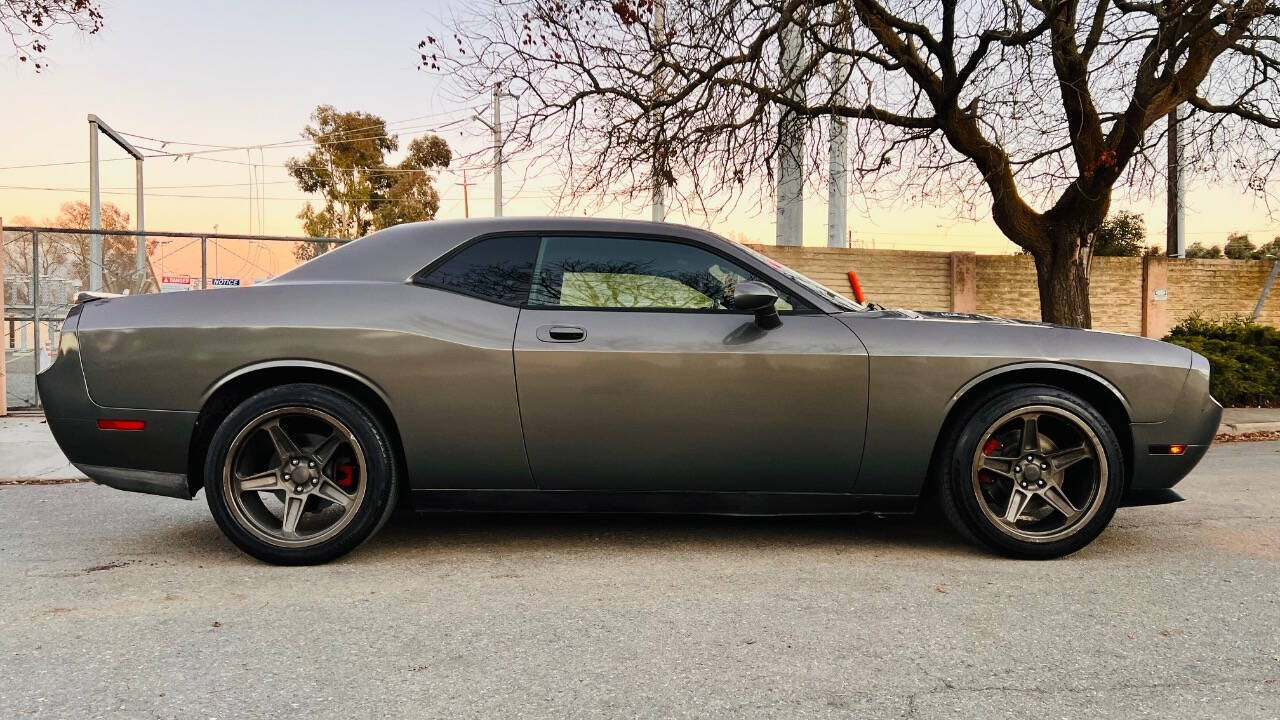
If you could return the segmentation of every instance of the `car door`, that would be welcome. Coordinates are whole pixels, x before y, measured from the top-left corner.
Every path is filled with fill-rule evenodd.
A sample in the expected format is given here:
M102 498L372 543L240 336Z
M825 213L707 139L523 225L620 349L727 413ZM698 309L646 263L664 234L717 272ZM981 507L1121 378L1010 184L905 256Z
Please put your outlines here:
M862 344L849 329L830 316L805 307L781 287L782 327L763 331L751 315L729 308L733 283L760 275L711 248L685 240L615 236L547 236L542 239L529 298L518 317L514 346L517 387L527 452L536 484L542 489L834 492L849 491L857 474L865 427L867 360Z

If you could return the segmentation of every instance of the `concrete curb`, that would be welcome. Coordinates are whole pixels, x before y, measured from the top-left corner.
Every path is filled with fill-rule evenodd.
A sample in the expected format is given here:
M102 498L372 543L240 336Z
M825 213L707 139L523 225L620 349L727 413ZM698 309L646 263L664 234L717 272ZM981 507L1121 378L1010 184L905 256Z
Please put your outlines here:
M1237 435L1259 432L1280 432L1280 422L1241 422L1239 423L1225 423L1221 424L1218 430L1218 434Z

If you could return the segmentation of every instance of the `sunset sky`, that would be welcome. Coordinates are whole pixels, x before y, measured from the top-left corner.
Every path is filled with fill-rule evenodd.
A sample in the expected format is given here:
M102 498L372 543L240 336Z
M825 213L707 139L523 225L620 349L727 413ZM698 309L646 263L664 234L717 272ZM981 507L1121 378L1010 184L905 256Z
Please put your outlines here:
M50 68L38 75L5 53L0 59L0 129L0 216L8 223L21 216L38 222L55 215L61 202L88 199L87 114L96 113L118 130L151 137L138 145L172 152L211 149L173 141L225 146L268 144L296 139L316 104L380 114L401 135L401 143L433 130L463 151L480 148L482 127L469 117L487 106L488 98L451 98L438 79L416 69L416 43L431 31L440 32L451 7L463 8L461 0L351 2L219 2L103 1L107 27L88 39L61 32L50 45ZM306 197L280 167L288 157L305 154L304 146L210 154L189 159L154 158L146 162L147 229L301 234L297 213ZM924 207L907 202L869 207L855 201L850 218L856 243L904 249L1010 252L1013 248L987 219L960 220L950 208ZM1249 232L1257 242L1280 233L1280 224L1237 187L1212 187L1193 177L1187 210L1188 240L1220 245L1229 231ZM508 171L506 215L545 215L558 191L557 177L538 177L520 185L518 158ZM775 235L770 201L762 211L754 200L727 218L678 217L670 218L769 243ZM221 249L216 255L219 273L261 278L287 267L287 253L241 245ZM102 163L103 199L133 212L133 162L114 161ZM1145 214L1151 244L1163 244L1163 198L1120 197L1113 206ZM806 205L805 244L825 244L825 188L813 188ZM441 218L463 217L461 167L440 177ZM492 185L487 168L468 169L473 217L492 214ZM648 207L609 207L603 214L647 219ZM190 249L173 248L170 263L190 269ZM101 143L104 159L127 157L104 137Z

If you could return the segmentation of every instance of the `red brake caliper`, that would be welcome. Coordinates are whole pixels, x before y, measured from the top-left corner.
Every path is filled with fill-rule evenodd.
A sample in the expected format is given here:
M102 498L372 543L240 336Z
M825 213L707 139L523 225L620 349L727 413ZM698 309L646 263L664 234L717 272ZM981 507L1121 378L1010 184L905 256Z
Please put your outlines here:
M352 489L355 484L355 466L350 464L341 464L337 466L338 474L337 484L344 489Z
M991 438L983 445L983 452L984 456L991 456L1000 451L1003 446L996 438ZM984 485L989 485L995 482L995 476L991 471L985 469L980 470L978 478L980 483Z

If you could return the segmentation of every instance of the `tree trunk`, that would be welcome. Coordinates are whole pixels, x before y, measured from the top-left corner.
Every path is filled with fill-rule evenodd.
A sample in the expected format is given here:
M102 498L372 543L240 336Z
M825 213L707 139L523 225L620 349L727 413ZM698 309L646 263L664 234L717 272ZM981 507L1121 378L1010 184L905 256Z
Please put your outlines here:
M1040 300L1041 320L1045 322L1088 329L1092 326L1089 290L1089 274L1092 242L1085 238L1069 236L1054 238L1047 253L1034 254Z

